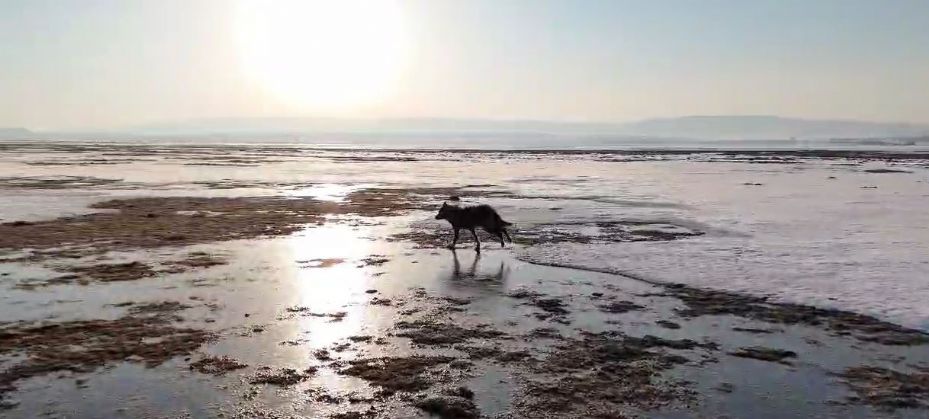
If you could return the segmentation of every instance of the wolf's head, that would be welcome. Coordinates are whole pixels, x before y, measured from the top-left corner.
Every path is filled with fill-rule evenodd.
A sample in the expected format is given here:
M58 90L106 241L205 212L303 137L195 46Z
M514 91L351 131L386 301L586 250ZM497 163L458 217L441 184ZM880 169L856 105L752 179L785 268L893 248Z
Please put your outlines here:
M453 210L451 209L454 208L450 206L446 203L443 203L435 217L436 220L447 219L450 215Z

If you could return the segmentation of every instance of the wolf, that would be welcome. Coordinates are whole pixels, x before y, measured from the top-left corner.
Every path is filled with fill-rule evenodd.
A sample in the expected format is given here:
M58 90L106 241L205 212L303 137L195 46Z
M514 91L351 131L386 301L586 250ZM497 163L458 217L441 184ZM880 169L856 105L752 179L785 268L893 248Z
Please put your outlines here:
M450 205L444 202L435 218L436 220L445 219L452 225L454 232L453 242L449 247L453 250L459 237L459 229L465 229L470 230L476 242L475 252L480 252L480 241L475 231L475 227L481 227L486 231L500 238L501 246L505 246L504 237L512 243L512 239L505 228L513 224L503 220L497 212L490 205L482 205L462 207Z

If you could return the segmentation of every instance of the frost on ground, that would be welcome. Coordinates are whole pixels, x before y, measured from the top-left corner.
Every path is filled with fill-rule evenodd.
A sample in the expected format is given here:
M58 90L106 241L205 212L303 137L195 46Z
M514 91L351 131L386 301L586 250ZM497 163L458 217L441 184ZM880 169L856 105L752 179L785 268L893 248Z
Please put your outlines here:
M734 291L769 297L776 301L839 309L867 314L912 327L929 329L929 306L925 306L925 296L929 294L929 284L923 280L929 277L929 265L918 261L918 256L913 254L911 259L892 261L877 255L868 260L827 260L803 252L798 246L785 247L780 251L709 242L697 239L692 241L584 245L562 244L521 249L520 258L531 262L617 273L661 283L681 283L697 287ZM911 253L912 249L900 249L901 253Z
M672 219L681 225L695 224L704 234L672 241L640 241L613 243L568 243L519 249L521 259L588 269L623 273L656 282L671 283L769 296L778 301L812 305L864 313L912 327L929 329L929 307L925 303L929 290L929 212L924 210L929 192L925 169L918 173L873 174L864 172L845 173L828 164L808 164L800 170L778 167L762 171L743 167L716 166L679 167L659 171L663 177L629 185L629 189L653 192L658 199L682 202L678 208L647 211L644 217ZM643 217L640 208L617 208L615 213ZM746 186L732 179L748 179L763 186Z

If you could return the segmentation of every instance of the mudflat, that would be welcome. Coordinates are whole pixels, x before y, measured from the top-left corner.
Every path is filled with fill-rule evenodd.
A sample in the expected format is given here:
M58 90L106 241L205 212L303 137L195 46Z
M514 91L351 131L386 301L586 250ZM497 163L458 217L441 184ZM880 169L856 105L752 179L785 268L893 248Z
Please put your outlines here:
M929 196L929 162L920 154L849 152L634 151L544 152L333 150L278 146L157 146L62 143L5 144L0 149L0 288L0 416L137 417L529 417L925 417L929 410L929 317L915 302L929 295L917 278L927 261L925 211L917 211ZM487 235L482 254L475 253L468 234L450 250L451 228L432 217L448 197L494 205L513 226L514 243L502 248ZM843 220L841 211L872 212L880 202L886 214Z

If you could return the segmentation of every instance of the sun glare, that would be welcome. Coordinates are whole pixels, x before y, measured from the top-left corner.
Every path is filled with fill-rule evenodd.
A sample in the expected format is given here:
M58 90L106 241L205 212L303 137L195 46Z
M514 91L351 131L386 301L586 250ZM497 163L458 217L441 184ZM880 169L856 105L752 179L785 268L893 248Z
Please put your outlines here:
M244 0L239 3L236 17L240 51L246 71L263 87L280 100L303 110L339 110L373 103L384 99L395 89L405 63L408 45L405 33L401 6L394 0L284 0L270 1Z

